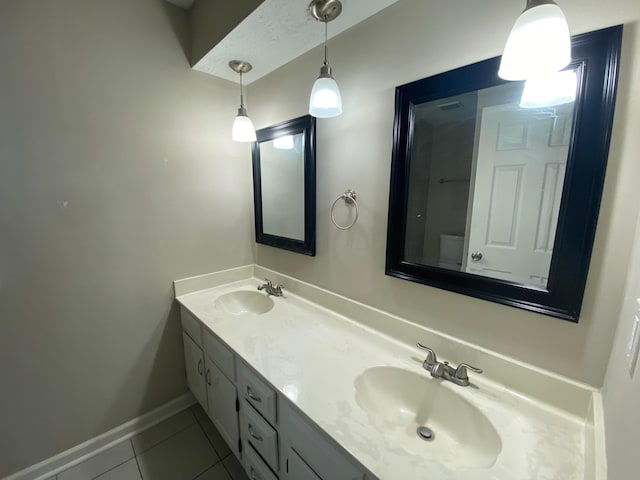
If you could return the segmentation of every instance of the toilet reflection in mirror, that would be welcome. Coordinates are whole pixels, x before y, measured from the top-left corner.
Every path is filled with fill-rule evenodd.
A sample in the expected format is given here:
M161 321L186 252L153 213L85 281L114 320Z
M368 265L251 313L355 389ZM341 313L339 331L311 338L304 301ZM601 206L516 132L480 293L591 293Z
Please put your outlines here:
M541 287L547 286L572 132L577 81L580 73L579 68L560 72L552 77L503 84L454 96L416 104L413 109L413 117L404 260L408 262L475 274L517 283Z

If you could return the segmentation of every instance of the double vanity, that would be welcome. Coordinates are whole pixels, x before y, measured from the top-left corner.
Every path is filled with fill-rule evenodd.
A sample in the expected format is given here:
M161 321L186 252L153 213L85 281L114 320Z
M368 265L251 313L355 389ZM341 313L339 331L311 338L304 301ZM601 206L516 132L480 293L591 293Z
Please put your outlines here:
M443 347L444 352L468 352L469 358L450 358L452 365L417 347L414 342L443 346L435 333L413 325L416 336L412 344L382 333L343 314L349 310L351 317L388 315L390 323L402 320L305 283L254 266L242 268L175 282L176 298L180 302L188 385L245 468L251 479L331 480L348 479L454 479L555 480L588 478L584 458L590 442L585 440L585 411L593 392L582 386L467 345ZM539 397L499 382L510 375L526 377L526 383L545 390ZM270 295L256 276L271 272L284 286L281 296ZM466 360L485 369L484 375L464 367L457 372L470 382L455 381L455 365ZM568 409L563 407L568 398L579 399ZM448 369L451 379L444 378L443 369Z

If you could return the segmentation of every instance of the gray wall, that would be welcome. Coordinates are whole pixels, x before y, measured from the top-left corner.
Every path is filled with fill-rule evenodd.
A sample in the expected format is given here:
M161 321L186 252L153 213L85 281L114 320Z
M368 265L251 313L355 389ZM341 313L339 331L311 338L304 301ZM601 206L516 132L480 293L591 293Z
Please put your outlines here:
M1 0L0 11L0 477L58 453L121 424L186 392L179 320L172 302L172 280L252 262L251 176L249 146L231 143L231 125L238 105L237 86L190 70L184 44L188 42L186 13L159 0Z
M258 263L461 339L596 386L602 385L622 297L640 197L637 181L640 175L638 134L640 121L637 117L640 75L636 70L621 75L617 103L636 107L617 109L599 222L580 323L576 324L386 276L384 271L395 86L500 54L509 31L523 4L509 0L492 0L484 2L420 0L403 0L329 41L329 46L334 75L341 88L345 114L340 117L318 121L317 257L310 258L258 244ZM258 128L306 113L308 96L322 58L320 47L250 85L252 118ZM573 34L625 22L636 22L626 28L622 65L624 71L640 54L636 23L640 20L640 3L636 0L614 0L607 2L562 1ZM330 223L329 208L334 199L348 187L357 190L361 214L355 227L345 232L336 230Z
M631 335L634 318L639 310L637 300L640 296L640 214L636 226L633 254L629 260L629 271L615 338L602 393L605 419L608 472L608 478L612 480L634 480L638 478L640 470L640 457L637 452L640 441L640 409L640 363L636 363L636 368L633 377L629 372L626 359L627 347ZM637 134L640 123L640 95L637 94L626 103L619 104L617 109L618 125L625 119L630 124L629 128L623 128L628 146L633 146L636 152L640 150L640 140ZM637 48L633 57L629 54L640 42L640 33L637 23L628 32L622 47L626 53L622 67L621 77L624 82L631 82L634 78L636 92L640 71L640 55Z
M608 470L608 478L612 480L630 480L637 479L640 465L637 449L640 444L640 412L637 407L640 403L640 365L636 364L634 375L629 372L626 356L628 342L631 337L634 318L638 311L636 299L640 297L640 220L636 232L635 251L631 261L631 268L628 278L624 302L602 393L605 418L606 445Z

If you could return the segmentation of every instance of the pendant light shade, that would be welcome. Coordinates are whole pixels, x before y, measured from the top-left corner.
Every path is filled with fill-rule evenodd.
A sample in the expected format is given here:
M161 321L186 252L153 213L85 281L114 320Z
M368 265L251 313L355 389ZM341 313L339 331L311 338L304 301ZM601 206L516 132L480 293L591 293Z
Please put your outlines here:
M320 70L320 74L313 86L310 97L309 104L309 114L315 117L322 118L329 118L338 116L342 114L342 104L341 95L337 83L333 77L328 61L327 36L327 23L338 17L342 10L342 5L339 0L313 0L309 7L312 16L325 24L324 62Z
M242 75L248 72L252 69L252 65L247 62L238 60L234 60L229 63L230 68L240 75L240 106L232 127L232 140L238 142L256 142L256 134L255 129L251 120L248 116L247 111L244 105Z
M314 83L310 97L309 108L310 115L320 118L328 118L337 116L342 114L342 106L341 95L337 84L335 80L331 75L330 67L323 66L319 77Z
M247 116L246 109L240 108L232 126L232 140L238 142L252 142L256 141L256 132L251 119Z
M557 72L566 67L571 60L571 41L567 21L562 11L556 3L551 0L527 0L526 8L516 21L508 38L502 58L498 74L502 78L506 80L524 80Z

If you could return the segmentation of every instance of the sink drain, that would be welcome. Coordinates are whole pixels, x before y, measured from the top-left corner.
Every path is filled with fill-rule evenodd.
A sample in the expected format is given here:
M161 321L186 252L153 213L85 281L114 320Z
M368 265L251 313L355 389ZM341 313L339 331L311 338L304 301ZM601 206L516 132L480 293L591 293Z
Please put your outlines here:
M417 428L417 433L419 437L423 440L428 441L433 441L435 437L435 433L429 428L425 426L421 426Z

